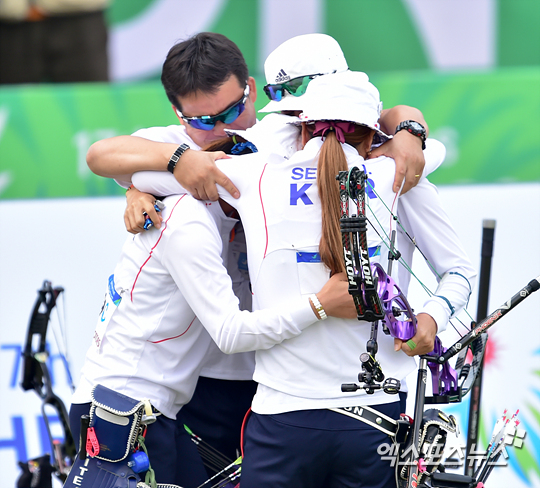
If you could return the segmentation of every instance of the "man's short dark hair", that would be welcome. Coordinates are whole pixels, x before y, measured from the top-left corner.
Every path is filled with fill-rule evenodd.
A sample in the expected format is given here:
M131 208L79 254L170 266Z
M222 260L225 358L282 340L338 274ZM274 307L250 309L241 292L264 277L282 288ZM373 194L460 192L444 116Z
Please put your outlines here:
M163 65L161 80L168 98L177 109L182 110L177 98L200 92L213 94L234 74L241 85L248 79L248 69L244 57L236 44L222 34L206 32L202 32L185 41L178 43L171 48Z

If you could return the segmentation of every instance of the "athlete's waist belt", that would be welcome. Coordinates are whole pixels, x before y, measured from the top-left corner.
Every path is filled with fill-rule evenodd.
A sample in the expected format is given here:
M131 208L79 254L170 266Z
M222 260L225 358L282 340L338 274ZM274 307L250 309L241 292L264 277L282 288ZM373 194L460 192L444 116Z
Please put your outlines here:
M329 410L357 419L381 431L389 436L399 443L403 442L407 436L410 424L410 421L404 419L396 420L383 414L375 409L368 406L354 406L352 407L346 407L330 408Z
M412 420L408 416L403 414L399 420L395 420L368 406L355 406L349 407L330 408L329 410L354 418L367 424L383 432L392 438L392 440L398 444L403 444L407 439L409 433ZM437 409L430 409L424 412L420 429L420 438L421 450L424 454L424 458L427 458L432 449L432 444L436 447L438 442L443 441L444 446L447 433L456 433L457 429L457 425L455 419L452 415L448 416ZM440 461L440 459L433 465L437 466Z

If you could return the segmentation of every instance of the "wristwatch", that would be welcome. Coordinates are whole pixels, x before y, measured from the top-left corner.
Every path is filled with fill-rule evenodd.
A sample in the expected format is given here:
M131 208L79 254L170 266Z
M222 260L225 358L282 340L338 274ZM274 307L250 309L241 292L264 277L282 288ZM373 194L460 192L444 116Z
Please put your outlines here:
M425 142L426 138L426 129L419 123L415 121L411 120L407 120L400 123L397 127L395 131L395 135L401 130L405 129L410 133L416 136L421 138L422 142L422 151L426 148Z

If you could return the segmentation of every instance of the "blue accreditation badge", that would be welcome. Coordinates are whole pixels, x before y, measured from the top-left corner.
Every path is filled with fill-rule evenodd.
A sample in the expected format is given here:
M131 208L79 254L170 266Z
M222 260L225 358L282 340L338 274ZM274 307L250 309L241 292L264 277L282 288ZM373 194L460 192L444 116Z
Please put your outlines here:
M108 282L107 291L105 295L105 299L100 312L93 339L96 347L100 349L108 325L112 316L123 298L116 291L114 280L114 275L110 275Z
M114 278L114 274L109 277L108 286L109 294L111 299L116 306L119 304L122 298L118 293L115 288Z

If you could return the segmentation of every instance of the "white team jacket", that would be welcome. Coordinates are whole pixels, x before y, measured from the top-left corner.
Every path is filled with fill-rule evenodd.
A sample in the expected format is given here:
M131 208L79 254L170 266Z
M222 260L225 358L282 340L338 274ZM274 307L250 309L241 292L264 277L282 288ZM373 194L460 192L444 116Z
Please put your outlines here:
M328 270L316 260L304 260L303 253L317 253L321 227L320 206L316 184L316 158L322 142L316 137L288 160L279 155L257 154L219 161L219 166L233 181L241 193L240 199L234 200L224 191L219 195L238 209L246 232L248 248L248 259L255 309L285 304L291 297L300 297L317 292L328 278ZM370 329L369 323L330 318L308 328L301 334L269 349L257 352L254 378L260 385L253 404L253 410L258 413L278 413L293 410L385 403L396 400L381 391L373 395L341 393L341 384L355 381L360 368L359 355L364 352ZM457 273L444 280L437 294L447 299L431 297L417 313L426 312L434 318L440 330L444 330L451 313L448 303L457 311L468 301L475 274L440 203L436 188L423 177L419 185L399 200L398 214L441 276L450 271ZM365 167L374 189L368 191L369 202L368 217L375 215L388 233L391 219L381 200L390 205L394 196L392 189L395 169L394 160L385 157L364 161L352 147L343 144L350 166ZM392 338L379 333L379 360L386 376L402 379L415 367L414 360L401 352L394 352ZM142 191L178 191L178 184L171 174L146 173L134 176L134 185ZM425 156L427 165L436 167L444 160L445 148L439 141L428 140ZM368 232L368 246L374 250L381 245L381 257L387 255L376 232ZM400 270L398 277L408 283Z

